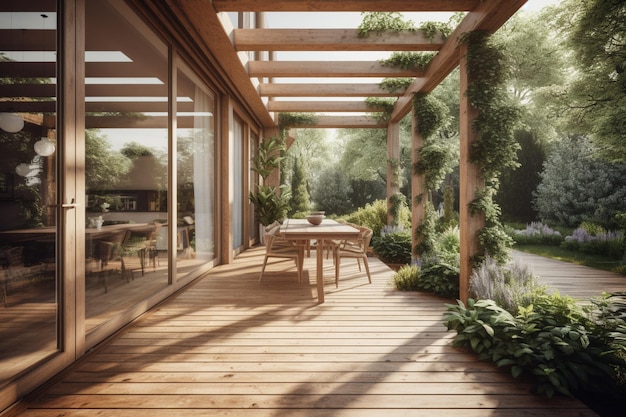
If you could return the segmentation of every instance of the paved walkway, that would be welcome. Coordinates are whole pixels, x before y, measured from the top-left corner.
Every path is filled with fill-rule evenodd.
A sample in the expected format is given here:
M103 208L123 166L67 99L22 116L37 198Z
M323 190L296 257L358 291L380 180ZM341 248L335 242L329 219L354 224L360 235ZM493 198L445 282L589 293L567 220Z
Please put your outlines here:
M626 276L620 274L565 262L518 251L513 251L513 259L529 266L536 276L552 290L557 290L563 295L567 295L575 299L583 301L595 296L599 296L604 292L613 292L626 291Z

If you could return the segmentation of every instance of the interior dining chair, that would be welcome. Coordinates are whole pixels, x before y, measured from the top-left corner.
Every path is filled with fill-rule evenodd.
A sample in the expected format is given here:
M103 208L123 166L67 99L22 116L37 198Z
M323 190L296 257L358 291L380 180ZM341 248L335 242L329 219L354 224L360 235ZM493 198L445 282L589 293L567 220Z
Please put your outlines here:
M335 281L336 287L338 287L340 267L340 262L342 258L352 258L357 260L359 271L361 271L361 261L362 259L370 284L372 281L368 261L367 254L373 233L371 229L361 226L356 226L360 229L360 234L358 239L345 240L333 247L333 254L335 266Z
M302 275L304 256L304 245L282 237L279 233L280 225L270 228L265 233L265 241L266 251L261 272L259 278L259 283L262 280L267 264L269 258L279 258L294 259L297 268L298 276L298 282L302 283Z

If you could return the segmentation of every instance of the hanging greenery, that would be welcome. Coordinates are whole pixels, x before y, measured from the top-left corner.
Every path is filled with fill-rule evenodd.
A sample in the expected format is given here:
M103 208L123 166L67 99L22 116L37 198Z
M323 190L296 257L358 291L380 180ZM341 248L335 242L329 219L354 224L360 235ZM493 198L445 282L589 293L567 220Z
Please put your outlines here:
M280 136L284 138L286 129L296 126L301 125L310 125L317 124L317 117L312 113L300 113L296 112L290 113L291 112L283 113L278 114L278 126L281 133Z
M505 232L500 220L500 207L494 202L493 198L499 186L499 177L504 169L517 167L517 152L519 148L514 136L514 131L519 121L520 115L519 109L512 104L507 95L505 83L509 75L505 56L492 42L488 32L473 32L465 35L461 42L466 43L468 49L467 60L467 69L470 82L466 93L471 106L478 110L478 114L472 126L477 136L470 153L470 161L478 166L485 183L484 188L476 190L476 199L470 204L470 212L475 215L485 215L485 225L481 230L478 237L484 253L474 256L474 262L479 263L488 255L502 264L509 259L508 250L514 242Z
M391 93L394 93L398 91L405 90L410 86L414 79L412 78L386 78L378 84L380 88Z
M368 37L372 32L380 34L384 32L393 31L397 32L406 31L416 31L417 29L412 21L404 19L401 13L397 12L369 12L367 13L362 13L364 17L358 28L358 36L362 38Z
M448 112L447 106L439 100L425 93L417 93L413 99L413 109L416 120L416 131L422 138L423 142L423 146L417 150L418 156L417 161L413 167L415 175L424 175L426 191L432 191L437 190L447 174L451 172L455 163L454 158L455 154L452 148L448 142L438 141L432 138L439 129L444 126L446 122L445 117Z
M395 98L389 98L369 97L365 99L366 105L371 108L378 109L382 109L382 111L375 112L370 116L380 123L388 121L393 111L396 100Z
M424 35L428 40L433 41L439 34L445 39L451 34L453 30L453 26L449 23L439 22L425 22L420 25L420 29L422 30Z
M389 58L377 61L383 66L420 71L425 69L436 53L432 52L419 52L404 51L400 52L393 52Z

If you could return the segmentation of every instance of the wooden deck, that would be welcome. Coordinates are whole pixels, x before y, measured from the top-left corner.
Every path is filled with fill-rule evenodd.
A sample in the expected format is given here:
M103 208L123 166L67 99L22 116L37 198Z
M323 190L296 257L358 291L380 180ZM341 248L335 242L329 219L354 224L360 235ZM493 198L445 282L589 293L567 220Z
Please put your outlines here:
M449 346L453 335L442 324L445 299L426 294L395 291L390 282L393 272L375 258L370 261L373 283L350 262L343 264L339 288L335 290L332 261L325 264L326 303L317 304L314 276L305 272L303 285L298 285L295 269L289 261L279 261L270 265L262 283L257 283L264 248L256 248L239 255L234 264L219 267L171 300L150 312L82 360L53 384L26 403L27 408L17 415L24 417L114 417L233 416L240 417L295 416L384 417L561 416L596 416L579 401L561 397L550 399L530 393L530 385L487 363L477 361L475 355ZM305 266L314 271L313 254Z

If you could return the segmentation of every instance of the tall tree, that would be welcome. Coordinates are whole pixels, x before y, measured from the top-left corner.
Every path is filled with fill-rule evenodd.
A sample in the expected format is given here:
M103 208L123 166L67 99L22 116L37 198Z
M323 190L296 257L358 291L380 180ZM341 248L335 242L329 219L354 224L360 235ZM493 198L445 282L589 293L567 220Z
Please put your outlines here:
M290 208L288 214L290 217L297 213L307 213L310 209L310 204L309 193L308 193L305 173L300 158L295 158L293 166L293 170L291 180L291 191Z
M573 51L577 70L576 76L565 93L566 104L572 126L578 127L580 132L589 133L600 155L612 161L626 161L626 79L626 3L622 0L564 0L559 9L557 24L567 40L569 48Z

